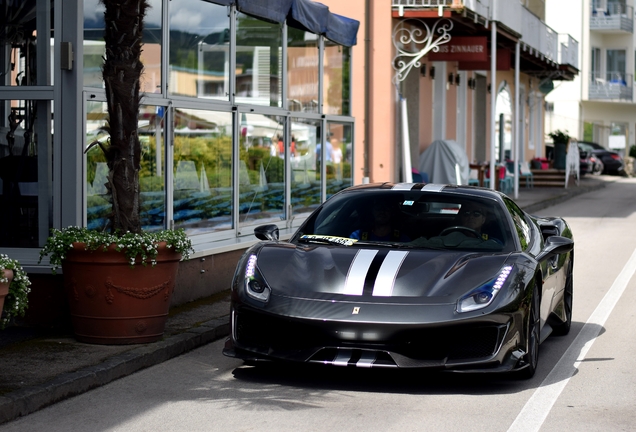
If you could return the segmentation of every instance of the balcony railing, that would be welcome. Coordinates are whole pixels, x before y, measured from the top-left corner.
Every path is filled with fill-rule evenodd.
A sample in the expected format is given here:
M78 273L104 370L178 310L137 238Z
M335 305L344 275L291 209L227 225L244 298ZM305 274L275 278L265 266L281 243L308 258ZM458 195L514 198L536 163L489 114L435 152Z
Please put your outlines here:
M613 2L609 2L606 0L593 0L591 4L590 23L590 30L612 33L620 32L633 33L634 21L634 14L633 7L621 3Z
M632 101L633 97L633 75L620 72L608 72L604 74L593 72L590 74L589 95L589 100L623 100Z
M578 70L578 53L579 45L577 41L568 34L559 34L559 49L558 64L567 64L576 67Z
M548 26L535 15L526 8L522 8L522 41L552 61L558 61L558 35L553 29Z

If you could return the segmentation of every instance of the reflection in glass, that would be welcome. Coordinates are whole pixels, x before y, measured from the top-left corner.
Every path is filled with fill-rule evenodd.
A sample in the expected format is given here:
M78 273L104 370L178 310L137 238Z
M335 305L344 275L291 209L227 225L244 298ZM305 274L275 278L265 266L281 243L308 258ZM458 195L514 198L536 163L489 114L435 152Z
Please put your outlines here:
M0 1L0 85L9 86L19 86L52 85L52 77L49 76L51 69L45 62L52 62L51 54L52 50L53 32L48 27L53 20L53 2L40 1ZM38 33L44 37L37 38ZM38 52L43 53L41 57Z
M101 69L103 62L103 57L105 52L103 36L104 30L104 16L105 8L103 4L100 0L84 0L84 29L83 54L84 86L91 87L103 87L103 82L101 73Z
M83 58L84 72L84 86L103 88L101 69L105 53L104 42L104 7L100 0L84 0L84 54ZM141 79L141 92L152 93L161 93L161 55L162 41L161 30L162 0L146 0L149 4L144 21L143 42L141 60L144 65L144 69Z
M174 200L173 207L175 227L184 229L190 234L227 230L233 228L232 159L232 113L181 108L177 108L175 112L174 137Z
M325 38L324 63L324 111L326 114L339 115L351 115L350 100L350 78L351 56L351 49L348 47L337 45Z
M238 12L237 16L236 79L236 102L278 107L282 106L281 86L282 82L282 25L266 22Z
M50 101L14 100L8 101L0 100L0 247L37 247L44 243L51 227L50 212L51 193L48 180L51 176L46 156L50 150L51 125L50 118Z
M620 49L608 49L606 56L606 65L607 75L606 79L611 82L626 85L625 81L626 67L626 50Z
M172 0L170 4L170 92L178 95L228 100L229 96L229 18L227 12L227 7L198 0Z
M319 60L318 41L318 36L309 32L289 27L288 30L287 70L288 84L288 106L291 111L314 112L319 112L318 91Z
M352 124L348 123L332 122L327 122L327 141L326 155L327 164L326 169L327 191L327 198L341 190L351 186L353 184L352 179L352 148L353 138L352 134L353 130Z
M161 107L142 105L140 110L139 125L139 136L142 152L140 175L140 195L142 228L147 231L155 231L165 228L165 146L164 123L165 110ZM106 126L108 117L105 102L86 102L87 111L86 126L86 139L88 150L86 154L86 209L87 227L91 229L106 230L110 229L111 198L106 187L108 171L105 156L98 142L106 148L109 137Z
M279 143L284 137L284 118L253 113L242 113L240 119L239 150L240 154L239 167L239 222L241 226L246 225L279 221L285 219L285 158L280 156Z
M291 118L291 130L290 161L292 174L291 179L291 203L293 216L306 215L315 209L321 202L321 174L319 162L320 153L320 121L307 120L298 118Z

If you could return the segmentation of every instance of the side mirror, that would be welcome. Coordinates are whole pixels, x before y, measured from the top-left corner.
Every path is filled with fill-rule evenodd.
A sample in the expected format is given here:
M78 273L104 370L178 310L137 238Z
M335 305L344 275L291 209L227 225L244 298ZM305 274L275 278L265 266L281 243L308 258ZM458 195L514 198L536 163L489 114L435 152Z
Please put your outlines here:
M542 261L553 256L569 252L573 249L574 245L574 241L568 238L560 236L551 236L546 239L544 246L542 250L536 257L537 261L541 262Z
M259 226L254 229L255 236L259 239L262 240L279 241L279 229L277 225L273 224L268 224L266 225Z
M553 236L557 236L559 232L559 228L553 224L541 224L540 228L544 241Z

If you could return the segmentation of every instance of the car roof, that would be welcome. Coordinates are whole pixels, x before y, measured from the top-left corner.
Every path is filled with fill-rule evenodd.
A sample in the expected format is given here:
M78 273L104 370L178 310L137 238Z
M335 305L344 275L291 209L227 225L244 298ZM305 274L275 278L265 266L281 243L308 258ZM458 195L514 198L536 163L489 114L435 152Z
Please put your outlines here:
M606 148L598 143L594 142L586 141L578 141L578 143L582 144L586 144L591 146L595 149L607 150Z
M407 191L438 192L451 193L455 193L499 200L505 195L498 191L486 188L464 185L447 184L425 183L398 183L387 182L383 183L375 183L352 186L339 193L347 192L368 190Z

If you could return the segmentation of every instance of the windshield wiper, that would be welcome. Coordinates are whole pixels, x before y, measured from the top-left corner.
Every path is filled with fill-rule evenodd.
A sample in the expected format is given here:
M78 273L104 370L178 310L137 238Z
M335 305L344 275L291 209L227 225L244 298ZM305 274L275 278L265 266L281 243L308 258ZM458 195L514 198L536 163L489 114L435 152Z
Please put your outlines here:
M404 248L408 248L412 247L406 242L396 242L382 241L364 240L360 240L355 244L360 245L365 245L378 246L387 247Z

